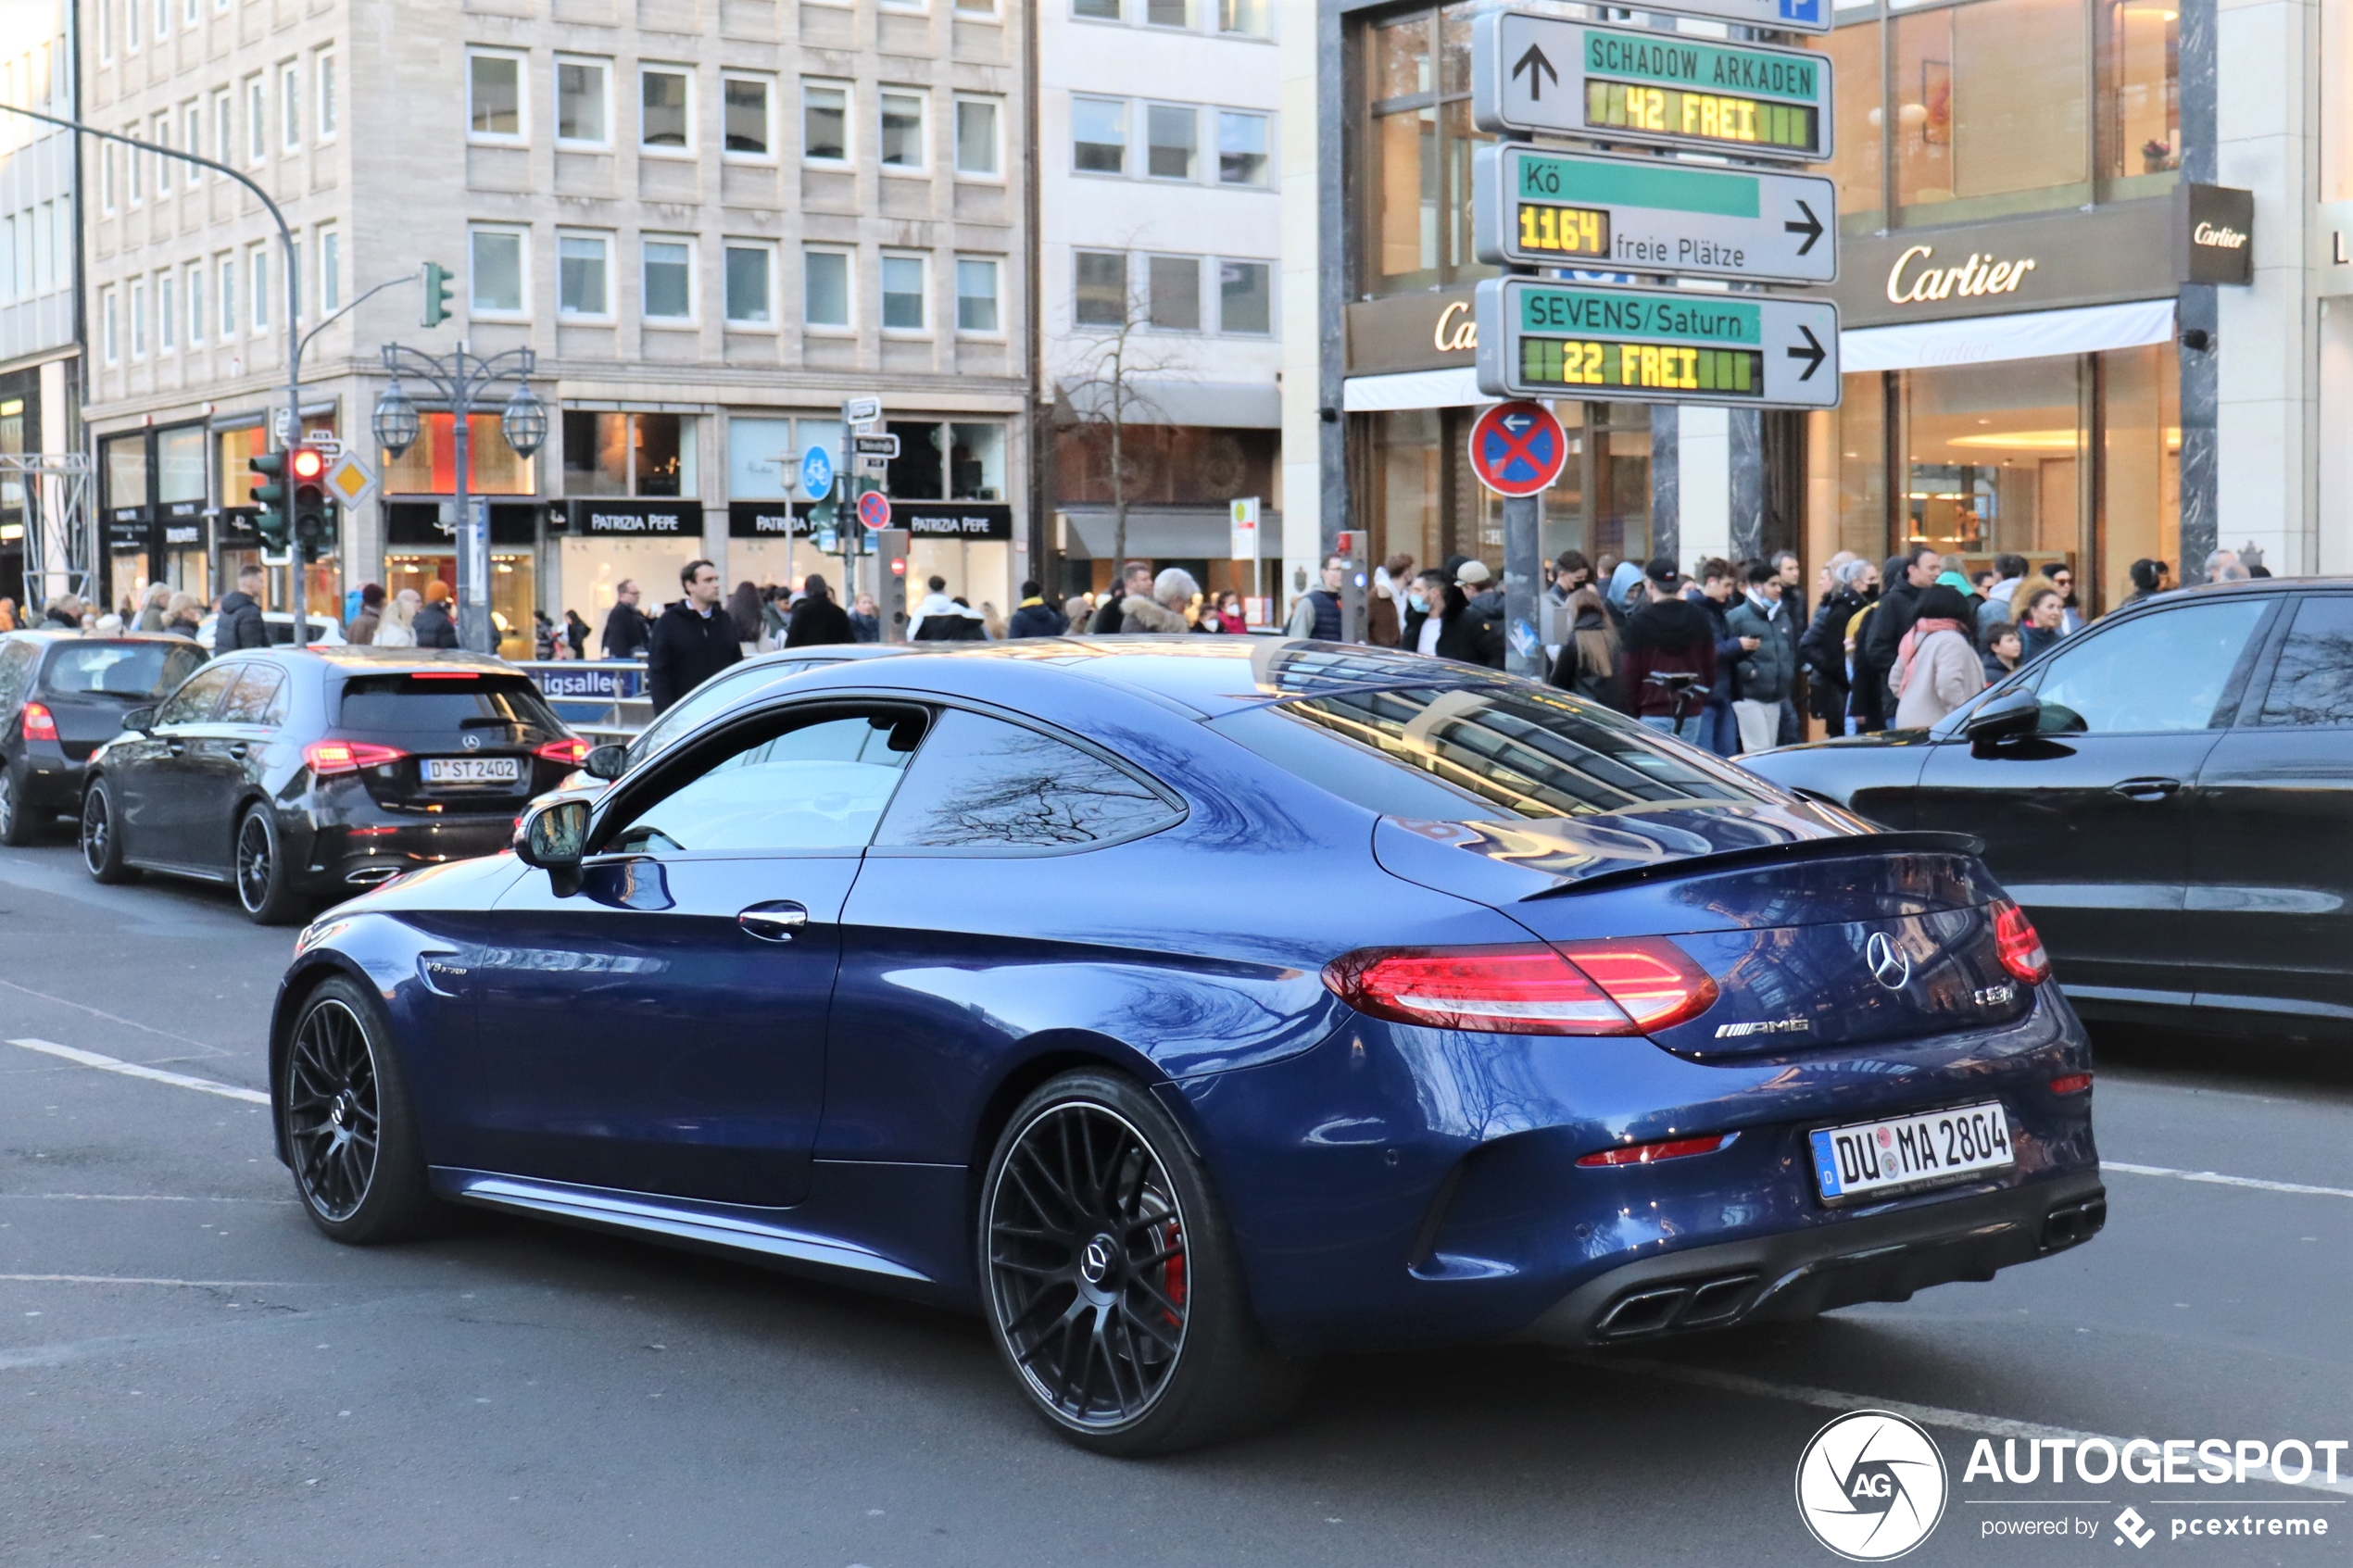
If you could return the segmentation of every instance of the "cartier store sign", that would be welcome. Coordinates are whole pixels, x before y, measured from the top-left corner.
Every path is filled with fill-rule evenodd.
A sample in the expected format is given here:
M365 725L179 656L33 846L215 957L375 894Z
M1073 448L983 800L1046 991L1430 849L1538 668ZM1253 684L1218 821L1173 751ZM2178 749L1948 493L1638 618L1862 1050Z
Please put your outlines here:
M1940 228L1919 228L1843 237L1839 282L1824 290L1840 303L1843 328L1855 328L2160 298L2177 293L2172 200L2162 197L2040 216Z
M1474 291L1470 286L1351 303L1346 310L1347 373L1353 376L1472 366L1475 361L1477 332L1473 311Z

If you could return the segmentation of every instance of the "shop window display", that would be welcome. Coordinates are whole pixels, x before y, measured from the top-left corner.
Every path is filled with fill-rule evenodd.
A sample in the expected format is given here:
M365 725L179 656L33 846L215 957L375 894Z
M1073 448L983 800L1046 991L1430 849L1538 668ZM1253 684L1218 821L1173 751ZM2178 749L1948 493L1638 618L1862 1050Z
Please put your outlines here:
M694 417L664 413L613 412L569 409L562 414L564 495L581 497L692 498L699 493L696 476L696 429Z
M386 495L455 495L456 485L455 418L450 412L423 412L418 439L396 458L384 453L381 486ZM491 495L530 495L536 492L533 461L514 451L505 439L497 412L476 413L469 416L469 494Z

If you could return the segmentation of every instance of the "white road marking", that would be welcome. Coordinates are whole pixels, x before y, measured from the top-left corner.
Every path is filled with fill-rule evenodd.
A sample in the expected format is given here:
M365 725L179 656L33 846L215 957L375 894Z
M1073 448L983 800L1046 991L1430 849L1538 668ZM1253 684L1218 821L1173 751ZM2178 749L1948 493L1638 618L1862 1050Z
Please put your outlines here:
M1801 1385L1780 1384L1744 1374L1642 1359L1572 1353L1568 1359L1594 1368L1651 1375L1700 1387L1840 1411L1881 1411L1906 1417L1923 1425L1934 1425L1990 1437L2065 1440L2080 1445L2087 1440L2103 1440L2120 1451L2125 1439L2057 1426ZM2302 1483L2278 1483L2353 1497L2353 1477L2341 1471L2334 1483L2318 1474ZM2269 1467L2249 1466L2248 1475L2269 1475Z
M0 1273L0 1282L178 1286L207 1288L258 1287L282 1288L320 1287L308 1282L250 1280L214 1280L128 1276L107 1276L57 1273Z
M0 985L51 1003L86 1012L111 1022L196 1047L210 1056L224 1057L230 1054L220 1047L131 1019L119 1016L84 1003L38 991L13 981L0 980Z
M2353 1189L2273 1181L2207 1172L2144 1165L2102 1160L2101 1172L2119 1172L2139 1175L2169 1177L2198 1183L2243 1187L2275 1192L2353 1198Z
M271 1097L261 1092L203 1078L161 1070L35 1038L8 1039L7 1044L40 1052L95 1069L211 1094L256 1105L269 1106Z
M64 1193L13 1194L0 1193L0 1200L18 1199L71 1201L211 1203L244 1204L293 1205L298 1201L291 1198L271 1198L211 1196Z

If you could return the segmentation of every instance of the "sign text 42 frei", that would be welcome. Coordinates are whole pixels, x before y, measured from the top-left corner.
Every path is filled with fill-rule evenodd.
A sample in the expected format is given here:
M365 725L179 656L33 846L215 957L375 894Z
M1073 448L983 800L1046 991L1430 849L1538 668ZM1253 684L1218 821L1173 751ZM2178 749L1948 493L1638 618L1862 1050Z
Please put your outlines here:
M1698 291L1638 290L1508 276L1479 282L1476 296L1478 383L1482 393L1500 397L1582 397L1736 407L1831 408L1840 400L1837 310L1831 302Z

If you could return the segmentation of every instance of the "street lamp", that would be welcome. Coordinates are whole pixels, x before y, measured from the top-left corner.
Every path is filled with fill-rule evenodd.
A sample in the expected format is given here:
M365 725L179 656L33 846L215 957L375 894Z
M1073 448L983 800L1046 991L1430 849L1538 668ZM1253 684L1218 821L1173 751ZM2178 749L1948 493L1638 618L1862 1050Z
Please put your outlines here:
M502 381L511 378L516 386L501 413L501 431L510 448L527 460L543 445L548 427L546 408L526 384L535 369L535 354L525 346L484 358L471 354L461 339L454 355L440 359L397 344L384 345L381 355L389 383L375 406L372 423L378 441L395 458L419 439L422 417L399 384L403 373L420 381L452 413L459 635L461 646L478 653L497 651L490 608L487 508L472 505L470 494L471 416L477 402L486 401Z

